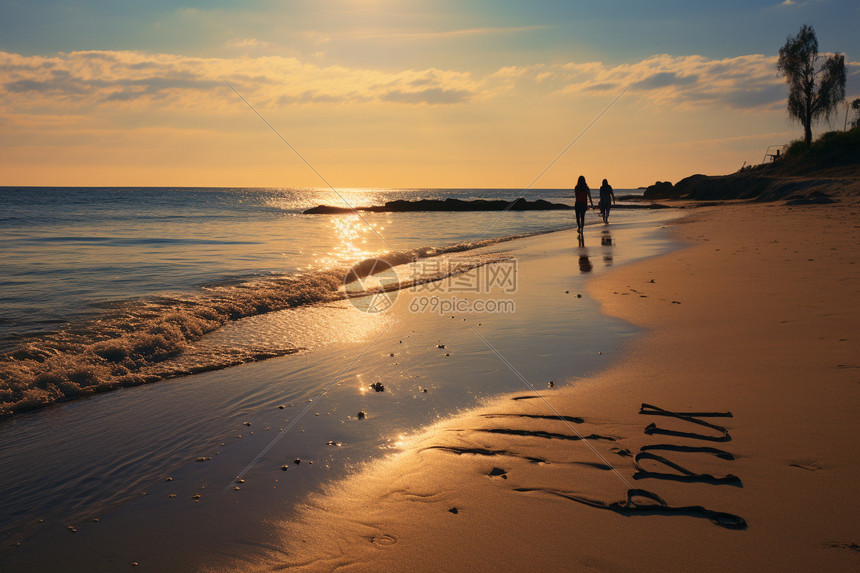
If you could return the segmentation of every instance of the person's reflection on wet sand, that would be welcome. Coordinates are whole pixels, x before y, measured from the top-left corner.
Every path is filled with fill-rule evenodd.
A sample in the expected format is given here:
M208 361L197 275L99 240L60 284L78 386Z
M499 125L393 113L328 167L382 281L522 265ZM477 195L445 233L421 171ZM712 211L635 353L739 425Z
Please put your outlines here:
M601 246L607 246L611 247L613 244L613 242L611 234L609 231L603 231L601 237Z
M591 272L593 267L588 255L588 251L585 247L584 235L579 233L578 238L578 245L580 250L579 261L579 267L581 273L587 273Z
M580 255L579 260L579 266L581 273L588 273L592 271L592 264L589 259L588 255Z
M613 262L613 257L611 253L611 248L614 244L613 239L611 234L609 230L604 230L601 234L601 247L609 247L609 249L604 249L603 261L606 266L612 266Z

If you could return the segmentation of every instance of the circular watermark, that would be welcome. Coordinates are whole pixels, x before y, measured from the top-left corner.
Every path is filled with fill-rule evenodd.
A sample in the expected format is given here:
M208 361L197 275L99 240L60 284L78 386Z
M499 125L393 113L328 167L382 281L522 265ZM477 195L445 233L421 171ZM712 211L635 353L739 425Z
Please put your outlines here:
M365 260L351 268L344 277L344 288L348 299L355 308L363 312L372 313L378 313L383 312L392 306L398 295L399 278L392 265L387 260L374 258Z

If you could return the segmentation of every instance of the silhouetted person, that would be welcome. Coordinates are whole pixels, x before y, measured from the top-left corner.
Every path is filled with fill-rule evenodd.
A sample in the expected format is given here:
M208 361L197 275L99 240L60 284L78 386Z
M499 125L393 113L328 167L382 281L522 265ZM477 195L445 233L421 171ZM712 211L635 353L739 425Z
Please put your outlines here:
M611 207L615 202L615 196L612 188L608 183L607 179L603 179L599 192L600 197L598 205L604 224L608 223L608 219Z
M582 234L585 220L585 215L588 209L588 203L594 206L589 187L586 182L584 176L579 176L578 181L574 189L575 201L574 207L575 211L578 232Z

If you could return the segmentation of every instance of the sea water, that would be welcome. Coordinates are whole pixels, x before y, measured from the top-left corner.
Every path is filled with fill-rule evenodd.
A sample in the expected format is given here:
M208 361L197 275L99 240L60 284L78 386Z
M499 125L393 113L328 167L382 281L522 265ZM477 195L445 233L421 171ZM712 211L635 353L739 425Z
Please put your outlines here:
M188 352L188 344L234 320L331 299L349 268L357 262L383 254L400 263L450 250L463 251L490 241L571 227L571 211L375 213L336 215L304 215L303 210L319 204L361 207L398 199L514 199L520 196L570 204L570 194L564 190L470 189L326 189L80 188L0 188L0 253L0 366L0 412L20 411L85 393L138 384L291 352L303 342L286 340L278 347L223 347L188 357L182 365L165 360ZM613 218L621 222L632 215L619 211Z
M570 191L558 190L476 189L324 189L169 188L26 188L0 187L0 349L7 350L28 335L51 331L76 320L93 317L117 302L168 293L191 292L200 287L246 280L250 278L344 267L367 257L390 251L431 247L571 227L572 213L563 211L439 213L366 213L361 216L301 215L303 210L320 204L361 207L399 199L514 199L524 194L525 198L571 204ZM612 217L622 219L627 213L616 212Z
M399 434L471 405L481 396L517 389L521 385L468 329L450 337L447 350L435 349L437 333L422 323L395 325L380 316L371 328L404 334L366 352L367 342L335 344L327 352L303 351L295 356L102 395L0 422L0 495L3 499L0 562L11 569L41 559L47 568L63 563L70 570L110 570L142 555L152 563L157 555L176 570L193 570L219 550L234 557L265 541L264 518L283 513L307 491L394 445ZM264 300L274 283L282 290L308 288L299 278L325 275L377 254L471 244L482 235L495 239L571 227L572 212L466 213L404 213L322 216L300 215L302 209L321 203L337 205L340 199L329 190L155 189L4 189L2 230L4 278L2 290L5 341L13 363L16 350L67 331L68 336L104 338L126 327L147 326L147 315L220 298L232 303ZM590 357L577 367L587 370L598 366L597 347L606 352L618 335L636 331L618 321L601 321L596 304L587 304L585 343L565 333L552 337L569 314L554 310L547 316L522 313L545 323L545 333L513 316L480 318L492 343L530 377L540 380L571 374L566 364L555 366L545 353L577 345ZM262 339L290 334L293 307L333 339L361 326L334 321L325 306L301 304L271 314L253 304L243 319L230 322L207 336L228 342L218 346L225 354L251 334ZM516 198L517 190L354 190L347 200L353 205L371 205L398 198ZM666 240L656 241L651 230L660 223L651 212L617 212L610 229L625 230L640 256L666 251ZM341 380L271 452L266 449L273 436L339 375ZM622 262L626 246L604 247L588 232L595 268ZM247 475L250 484L232 499L232 478L264 450L269 452ZM565 191L539 191L526 197L569 203ZM355 414L363 399L374 405L367 423L357 424ZM365 386L378 377L389 386L383 394L367 396ZM282 472L278 467L296 457L317 462ZM75 361L76 346L70 345L63 361ZM204 504L191 501L193 493L204 493ZM71 537L65 525L74 524L79 531ZM463 380L463 365L472 378Z

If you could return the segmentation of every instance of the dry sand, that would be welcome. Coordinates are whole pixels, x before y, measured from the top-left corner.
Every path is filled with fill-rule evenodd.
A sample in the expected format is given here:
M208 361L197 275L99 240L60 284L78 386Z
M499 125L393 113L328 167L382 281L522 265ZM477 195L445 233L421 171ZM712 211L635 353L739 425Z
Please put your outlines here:
M413 438L401 453L372 465L310 499L299 520L283 525L285 545L274 560L309 570L377 571L460 570L584 570L625 571L688 570L846 570L860 567L857 422L860 405L860 263L860 204L852 203L804 207L742 204L696 209L673 227L678 237L692 245L665 256L623 267L589 282L589 293L600 300L605 312L644 327L650 332L631 343L625 358L598 375L560 388L506 395L479 408L437 424ZM638 511L624 504L629 489L646 489L682 512ZM643 402L673 411L731 413L731 417L695 417L726 431L677 418L639 413ZM696 476L672 477L683 472L640 455L639 469L653 474L638 480L633 456L641 453L660 455ZM648 448L665 444L714 450L680 451ZM670 433L645 433L649 423ZM638 496L638 505L658 503Z

